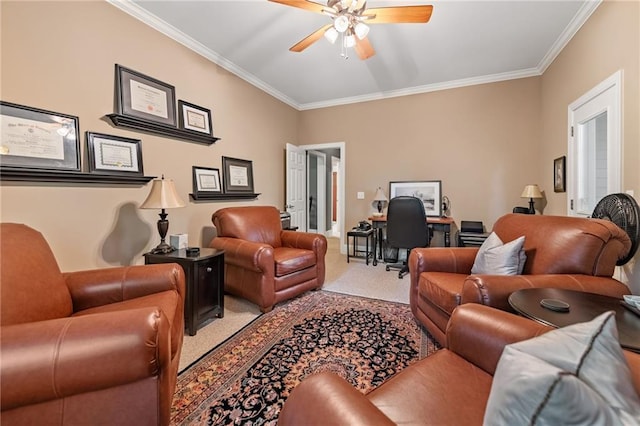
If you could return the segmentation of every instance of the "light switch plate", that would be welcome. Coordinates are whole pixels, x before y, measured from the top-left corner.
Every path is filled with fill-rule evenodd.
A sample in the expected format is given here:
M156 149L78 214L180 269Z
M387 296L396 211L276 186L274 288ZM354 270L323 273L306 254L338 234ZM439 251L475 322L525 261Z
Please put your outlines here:
M365 197L365 193L363 192L357 192L357 199L364 199Z

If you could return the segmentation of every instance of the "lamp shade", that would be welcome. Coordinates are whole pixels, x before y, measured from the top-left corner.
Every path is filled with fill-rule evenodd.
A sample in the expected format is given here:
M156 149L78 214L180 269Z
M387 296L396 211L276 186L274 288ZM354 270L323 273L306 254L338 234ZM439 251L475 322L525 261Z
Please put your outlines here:
M388 200L382 188L380 187L378 187L376 191L376 193L374 197L374 201L388 201Z
M184 207L185 204L178 194L173 181L169 179L164 179L164 175L161 179L156 179L153 181L151 190L145 201L140 206L141 209L159 209Z
M530 185L526 185L521 195L521 198L543 198L542 194L537 184L532 184Z

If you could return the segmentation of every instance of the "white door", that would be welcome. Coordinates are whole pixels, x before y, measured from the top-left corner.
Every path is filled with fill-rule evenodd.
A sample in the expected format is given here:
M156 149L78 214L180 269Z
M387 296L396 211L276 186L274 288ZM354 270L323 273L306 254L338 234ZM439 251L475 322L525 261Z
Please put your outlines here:
M327 229L326 216L326 198L327 193L326 184L327 175L326 166L326 154L318 151L307 150L307 192L308 204L307 227L309 232L325 234Z
M286 202L285 209L291 216L291 227L297 227L299 231L307 231L306 216L306 150L287 143L286 146L286 159L285 163L286 171Z
M621 192L621 99L620 95L622 74L618 71L569 106L569 124L567 182L567 210L571 216L590 217L598 201L608 194Z

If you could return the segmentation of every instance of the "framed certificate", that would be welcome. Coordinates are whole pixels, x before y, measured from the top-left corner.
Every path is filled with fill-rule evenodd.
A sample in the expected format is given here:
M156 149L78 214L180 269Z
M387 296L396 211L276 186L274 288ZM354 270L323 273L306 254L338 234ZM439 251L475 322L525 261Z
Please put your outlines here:
M5 167L76 171L80 171L79 122L78 117L40 109L0 101L0 167Z
M131 116L154 122L176 127L175 98L175 90L173 86L116 64L116 108L118 114Z
M213 131L211 120L211 110L180 100L178 102L178 119L180 129L190 130L206 134L212 137Z
M192 166L193 176L193 193L197 195L212 194L221 194L222 192L221 182L219 169L215 168L211 168L196 166Z
M141 144L140 140L133 139L91 132L86 132L87 150L89 161L89 173L96 173L114 175L126 175L130 176L134 175L143 176L143 168Z
M227 157L222 156L223 172L224 192L229 194L234 193L254 193L254 187L252 165L251 161Z

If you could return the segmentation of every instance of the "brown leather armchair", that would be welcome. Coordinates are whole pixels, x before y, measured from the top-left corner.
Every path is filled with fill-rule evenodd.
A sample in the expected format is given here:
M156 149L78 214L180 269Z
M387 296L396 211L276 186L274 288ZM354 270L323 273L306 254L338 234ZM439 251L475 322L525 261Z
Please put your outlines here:
M446 345L445 330L451 314L458 305L471 302L488 305L502 310L513 311L508 302L509 295L516 290L533 287L552 287L596 293L620 298L631 291L626 285L612 278L617 260L625 257L631 246L630 239L624 231L610 221L605 220L558 216L508 214L498 219L493 229L504 243L525 235L524 248L527 258L522 275L507 276L499 275L470 275L479 247L465 247L413 249L409 259L411 281L410 294L410 306L415 317L442 345Z
M1 416L3 424L69 424L168 425L170 418L170 410L175 387L184 331L183 307L185 295L184 272L178 264L121 267L62 273L49 246L40 232L21 224L1 223L0 228L0 284L1 294L0 333L0 382Z
M217 236L210 242L210 247L225 250L225 291L246 299L258 305L263 313L270 311L276 303L292 298L309 290L322 288L325 277L325 256L327 248L327 241L324 235L301 232L282 230L279 210L270 206L221 208L212 215L212 221L217 230Z
M409 366L369 393L364 395L345 380L334 373L326 372L312 375L306 378L294 389L281 410L278 421L278 426L386 425L482 425L495 371L505 345L535 337L551 329L526 318L478 304L467 304L456 309L447 328L448 347ZM631 371L634 388L640 395L640 354L624 350L624 354Z

